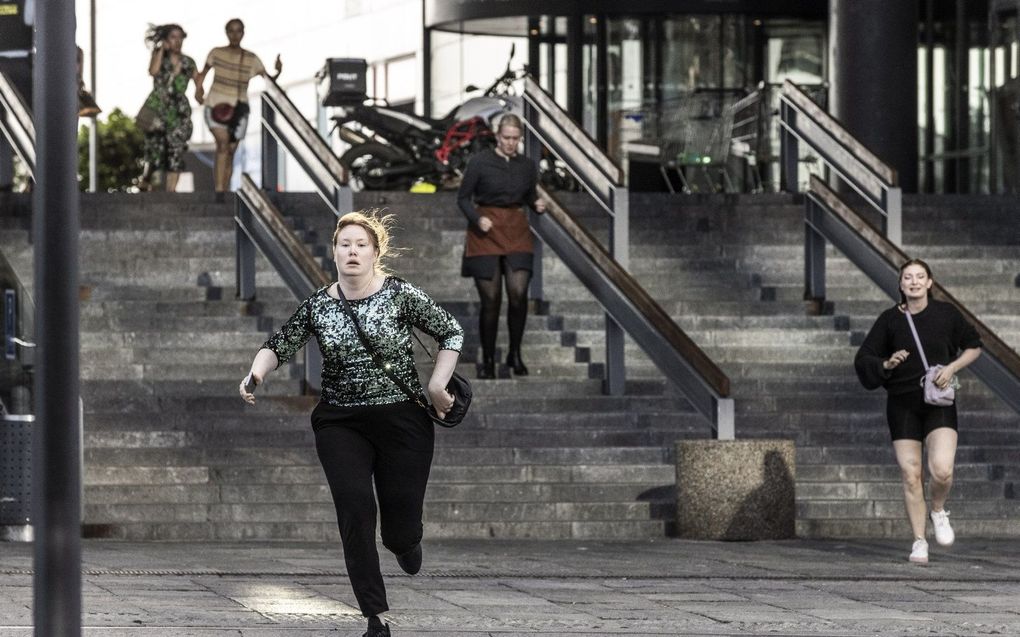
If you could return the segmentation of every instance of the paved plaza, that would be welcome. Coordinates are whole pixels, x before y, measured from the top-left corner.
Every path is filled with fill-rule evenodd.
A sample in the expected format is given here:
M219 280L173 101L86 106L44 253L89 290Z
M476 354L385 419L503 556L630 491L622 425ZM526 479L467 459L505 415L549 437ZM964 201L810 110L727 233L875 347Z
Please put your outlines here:
M395 636L642 635L1020 635L1020 548L1015 541L962 539L949 551L933 547L931 564L919 567L906 562L909 541L799 541L744 543L693 542L668 539L640 542L430 541L425 544L425 567L417 577L402 575L389 553L383 553L391 608L387 616ZM84 635L109 637L190 636L195 637L361 635L365 624L355 608L338 546L326 544L265 543L132 543L85 540L83 547ZM31 636L32 548L29 544L0 543L0 637Z

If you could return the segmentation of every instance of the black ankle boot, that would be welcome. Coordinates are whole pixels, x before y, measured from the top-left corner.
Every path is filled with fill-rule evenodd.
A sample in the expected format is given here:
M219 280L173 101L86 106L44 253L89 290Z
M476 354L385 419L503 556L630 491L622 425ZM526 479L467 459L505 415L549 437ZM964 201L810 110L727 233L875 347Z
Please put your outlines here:
M388 624L382 624L377 617L375 622L369 621L368 630L364 633L363 637L390 637L391 635Z
M519 351L511 350L508 354L506 361L507 366L511 369L514 375L523 376L528 375L528 370L521 358Z
M478 369L477 376L478 379L495 379L495 366L494 357L484 357L482 362Z
M421 544L417 543L412 549L405 553L396 557L398 564L404 572L410 575L417 574L421 568L423 558Z

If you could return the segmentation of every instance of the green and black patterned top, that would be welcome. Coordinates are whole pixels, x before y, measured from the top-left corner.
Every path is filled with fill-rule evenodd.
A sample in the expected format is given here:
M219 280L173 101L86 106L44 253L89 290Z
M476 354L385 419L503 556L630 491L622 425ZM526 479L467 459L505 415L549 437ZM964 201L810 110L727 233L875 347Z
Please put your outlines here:
M280 364L286 363L314 334L323 357L321 400L335 406L359 406L385 404L405 401L409 398L374 362L363 346L352 323L344 310L342 302L327 293L327 285L302 302L290 319L262 346L275 352ZM412 389L424 395L414 363L412 326L435 338L440 349L460 351L463 343L463 330L456 319L416 286L396 277L388 276L379 292L362 299L349 301L366 336L384 361L392 365L391 370Z

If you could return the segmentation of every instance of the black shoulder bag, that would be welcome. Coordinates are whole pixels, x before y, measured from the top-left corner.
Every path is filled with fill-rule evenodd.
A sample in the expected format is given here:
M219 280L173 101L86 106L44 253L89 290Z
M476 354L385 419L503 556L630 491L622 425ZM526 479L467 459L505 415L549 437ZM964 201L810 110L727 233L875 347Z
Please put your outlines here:
M445 419L439 417L433 406L427 403L393 372L372 345L363 331L358 320L339 285L336 285L337 293L343 305L345 312L352 322L363 346L378 367L413 401L423 408L434 423L447 428L455 427L460 424L466 414L472 399L472 389L468 380L454 370L446 389L454 398L454 404L447 413ZM428 349L412 329L412 333L424 349L430 360L434 360Z

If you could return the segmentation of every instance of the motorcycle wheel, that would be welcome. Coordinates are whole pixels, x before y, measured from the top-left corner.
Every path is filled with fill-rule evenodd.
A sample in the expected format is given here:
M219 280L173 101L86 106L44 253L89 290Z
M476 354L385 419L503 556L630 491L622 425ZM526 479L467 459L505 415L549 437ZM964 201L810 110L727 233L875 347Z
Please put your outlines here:
M347 169L352 186L356 189L369 190L380 190L403 189L408 185L408 179L406 175L390 176L371 175L373 169L384 168L404 160L400 152L383 144L373 143L367 143L352 147L339 158L340 163Z

